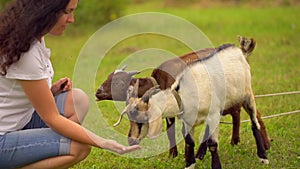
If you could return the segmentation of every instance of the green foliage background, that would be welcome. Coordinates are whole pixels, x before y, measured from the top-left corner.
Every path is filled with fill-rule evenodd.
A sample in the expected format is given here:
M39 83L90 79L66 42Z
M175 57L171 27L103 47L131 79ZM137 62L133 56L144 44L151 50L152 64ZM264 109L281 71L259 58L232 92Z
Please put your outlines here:
M84 0L80 1L76 12L76 17L77 21L76 24L81 25L88 24L92 24L96 26L102 25L113 20L118 18L123 15L124 15L124 11L127 5L131 0L112 0L114 1L108 0L100 0L102 1L96 0L88 0L88 3L84 2Z

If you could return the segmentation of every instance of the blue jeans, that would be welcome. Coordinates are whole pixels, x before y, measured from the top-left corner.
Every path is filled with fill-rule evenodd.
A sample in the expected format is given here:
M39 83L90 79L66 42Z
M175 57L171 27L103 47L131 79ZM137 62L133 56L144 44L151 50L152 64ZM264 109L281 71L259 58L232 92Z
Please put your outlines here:
M31 121L21 130L0 135L0 169L16 168L36 162L45 159L58 156L66 155L70 155L70 139L67 138L55 132L46 125L36 112L34 112ZM67 91L55 97L56 104L59 111L64 116L64 107Z

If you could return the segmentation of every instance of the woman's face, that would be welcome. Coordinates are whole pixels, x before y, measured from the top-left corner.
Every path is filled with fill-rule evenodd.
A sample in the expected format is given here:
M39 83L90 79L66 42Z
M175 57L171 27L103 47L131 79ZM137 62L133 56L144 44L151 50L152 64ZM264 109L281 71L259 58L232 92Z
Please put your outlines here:
M52 35L62 35L62 34L67 27L68 24L74 22L74 12L77 6L78 2L78 0L70 0L69 4L67 5L66 9L62 15L60 17L56 23L52 28L49 33Z

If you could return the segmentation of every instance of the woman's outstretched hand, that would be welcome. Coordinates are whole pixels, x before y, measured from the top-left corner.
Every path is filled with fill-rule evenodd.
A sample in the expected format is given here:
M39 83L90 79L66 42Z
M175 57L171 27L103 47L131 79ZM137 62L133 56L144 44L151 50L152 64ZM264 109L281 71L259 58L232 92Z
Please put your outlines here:
M117 141L108 139L104 141L103 142L101 146L103 148L117 153L121 155L127 153L140 149L141 149L141 146L140 145L126 146L123 145L118 143Z

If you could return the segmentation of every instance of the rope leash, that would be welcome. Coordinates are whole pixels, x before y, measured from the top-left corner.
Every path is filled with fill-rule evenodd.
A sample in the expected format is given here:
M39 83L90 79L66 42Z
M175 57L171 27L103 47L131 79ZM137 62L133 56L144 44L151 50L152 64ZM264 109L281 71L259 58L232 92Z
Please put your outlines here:
M262 119L266 119L282 116L289 115L293 114L300 113L300 110L296 110L294 111L286 112L278 114L267 116L261 117ZM251 120L249 119L247 120L242 120L241 123L251 122ZM232 124L232 122L219 122L222 124Z
M300 91L294 91L290 92L284 92L271 94L257 95L254 97L257 98L267 97L274 96L290 95L295 94L300 94ZM293 114L300 113L300 110L296 110L294 111L286 112L278 114L267 116L261 117L262 119L266 119L282 116L289 115ZM249 119L247 120L242 120L241 123L251 122L251 120ZM222 121L219 123L224 124L232 124L232 122L222 122Z
M296 94L300 94L300 91L295 91L291 92L284 92L280 93L268 94L260 95L256 95L255 98L260 98L265 97L276 96L289 95Z

